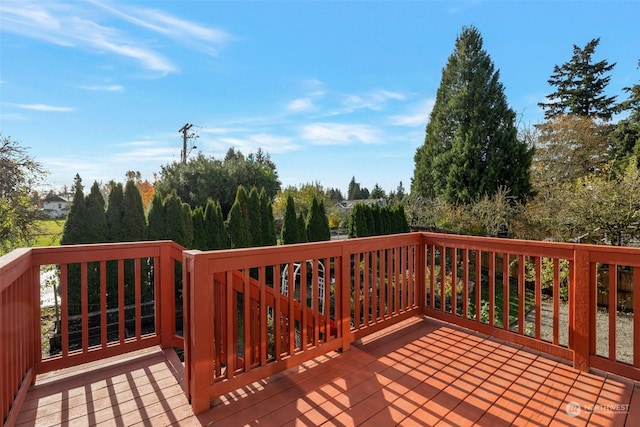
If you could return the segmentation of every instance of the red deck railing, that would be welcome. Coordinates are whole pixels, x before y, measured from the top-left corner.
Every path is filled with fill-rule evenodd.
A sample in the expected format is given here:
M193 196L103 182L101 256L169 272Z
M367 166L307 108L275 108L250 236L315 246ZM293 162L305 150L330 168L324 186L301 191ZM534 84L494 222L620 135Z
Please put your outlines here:
M586 371L592 367L640 380L640 317L632 314L640 311L640 249L484 238L426 233L272 247L205 252L184 250L170 241L23 249L0 258L0 374L2 378L0 398L4 423L10 423L37 373L94 360L153 345L184 347L186 392L196 414L207 409L212 398L331 351L348 349L355 340L411 316L430 316L572 361L575 367ZM55 343L60 353L43 357L40 332L40 267L53 264L60 280L61 318ZM176 298L184 297L184 317L176 307ZM184 342L176 331L185 319Z
M185 278L189 323L185 340L189 344L185 350L187 392L195 412L208 410L210 399L336 349L346 350L355 339L420 312L420 296L419 289L421 242L420 233L366 239L210 252L190 251L185 253Z
M69 246L23 249L18 250L0 259L0 329L2 340L0 351L0 399L3 421L11 425L17 415L15 408L19 408L30 385L34 382L36 374L97 360L156 345L167 347L183 347L182 337L176 335L175 280L176 265L181 265L183 248L172 242L138 242L132 243ZM59 307L60 320L56 322L56 333L49 343L58 350L43 355L41 335L41 266L53 267L60 300Z

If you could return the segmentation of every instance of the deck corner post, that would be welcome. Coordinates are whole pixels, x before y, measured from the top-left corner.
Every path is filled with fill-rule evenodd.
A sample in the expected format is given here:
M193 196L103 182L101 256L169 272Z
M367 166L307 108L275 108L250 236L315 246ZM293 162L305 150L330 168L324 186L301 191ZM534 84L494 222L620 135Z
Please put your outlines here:
M206 265L203 261L198 262L196 251L184 251L183 256L183 298L187 298L188 322L184 327L185 345L185 382L187 396L190 400L192 409L195 415L208 411L210 407L209 390L210 378L213 374L212 363L209 352L209 343L213 343L213 336L212 332L213 324L209 319L213 317L213 309L212 286L207 282Z
M591 297L590 268L590 260L589 251L577 247L574 251L573 283L570 283L570 297L569 306L572 313L572 320L570 324L570 333L572 338L573 352L573 367L582 371L589 371L590 367L590 346L592 327L590 323Z

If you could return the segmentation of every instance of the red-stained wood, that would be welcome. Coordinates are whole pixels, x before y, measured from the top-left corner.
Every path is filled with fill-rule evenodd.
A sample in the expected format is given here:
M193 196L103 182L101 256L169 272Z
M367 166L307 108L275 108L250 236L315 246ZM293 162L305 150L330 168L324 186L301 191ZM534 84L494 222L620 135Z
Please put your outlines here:
M559 324L560 316L559 312L560 294L560 264L558 258L554 258L553 261L553 321L553 345L559 345Z
M608 342L609 340L608 356L611 361L616 361L616 328L617 306L617 281L618 273L617 275L618 265L616 264L609 264L609 271L608 294Z
M634 359L635 368L615 361L615 313L610 312L608 360L595 356L594 304L597 262L611 264L609 308L616 309L616 265L640 266L640 251L633 248L604 248L596 246L450 236L430 233L413 233L404 235L355 239L351 241L305 244L283 247L211 252L188 251L201 274L187 282L209 289L205 298L194 298L193 289L186 291L185 330L188 358L196 357L196 343L207 342L197 363L191 360L185 381L193 391L191 380L198 376L193 367L207 364L207 395L214 396L223 391L305 361L339 347L346 351L354 340L382 330L388 325L421 312L571 360L584 371L590 364L629 376L637 376L638 354ZM157 292L156 334L149 337L141 335L140 260L151 257L160 271L165 263L155 259L165 257L168 246L173 257L183 257L175 244L168 242L147 242L128 244L82 245L74 247L34 249L28 252L34 277L40 264L59 264L63 273L61 288L63 295L62 356L41 362L32 360L39 346L33 337L15 338L15 356L0 355L13 384L22 377L20 373L36 364L36 371L92 360L151 345L166 344L165 334L172 335L171 322L157 321L166 315L163 291ZM536 270L536 337L523 337L524 317L522 299L518 303L518 331L509 331L509 262L512 256L519 259L518 292L523 298L524 259L531 256L554 259L553 343L539 342L540 281ZM101 345L89 348L87 273L98 262L100 267L100 316L106 318L103 272L109 259L118 262L120 341L105 346L105 334L101 332ZM477 296L481 291L480 265L486 253L489 273L489 325L468 318L468 250L476 252ZM64 307L68 299L67 264L81 264L82 351L69 354L69 316ZM26 330L37 332L37 316L21 317L14 301L35 305L38 278L24 279L28 290L12 291L2 275L0 287L9 290L1 295L4 316L12 320L20 319ZM321 259L335 259L336 340L330 339L331 323L329 316L319 312L318 263ZM570 266L569 311L569 350L558 346L560 283L560 260L567 259ZM127 339L124 333L124 260L135 259L135 336ZM265 347L266 323L262 314L265 306L273 307L277 314L280 336L284 336L281 351L274 357L280 364L268 364ZM250 279L249 268L258 268L262 279L265 266L275 265L278 277L281 263L288 265L289 294L278 297L279 281L270 289L260 280ZM503 328L494 328L496 253L502 254L503 292ZM425 307L425 276L421 271L428 263L435 268L435 249L440 250L440 306L435 311L435 269L431 267L429 301L433 308ZM244 325L244 358L238 355L238 320L235 313L238 292L245 295L242 318ZM452 277L451 308L447 310L446 277ZM311 283L307 283L305 259L315 266ZM296 284L294 262L302 262L300 283ZM457 283L462 280L462 307L458 307ZM323 321L327 343L320 343L319 328ZM209 332L202 334L203 328L193 326L196 319L208 325ZM300 325L300 346L296 346L295 323ZM217 340L213 325L220 323L221 336ZM640 336L637 318L634 322L634 338ZM329 292L330 280L325 280L325 297ZM220 290L220 304L216 300L214 287ZM164 274L161 270L156 278L156 287ZM15 267L26 262L20 259L11 263ZM351 291L355 297L353 310L350 304ZM382 307L382 294L389 305ZM378 251L380 251L380 270L378 274ZM382 289L375 286L379 276ZM307 296L312 301L311 307L307 307ZM296 300L296 285L301 286ZM191 334L194 328L203 335ZM453 268L447 271L448 260ZM216 281L219 273L223 282ZM463 274L458 277L459 265Z
M510 279L509 267L510 263L510 254L506 253L503 253L502 264L503 269L502 274L503 305L502 309L503 311L503 317L502 321L503 325L503 329L509 330L509 305L510 295L509 291Z
M569 332L574 335L573 340L573 366L577 369L583 371L588 371L590 366L589 335L593 333L595 329L595 325L591 325L589 311L596 308L591 306L590 295L590 274L589 253L585 251L576 250L574 255L575 265L574 273L575 281L575 293L570 296L570 308L574 313L574 318L573 330Z
M640 369L640 268L634 266L633 273L633 287L634 291L633 300L634 317L633 322L633 342L635 346L634 349L634 367Z
M542 301L542 282L541 278L542 270L542 261L541 257L535 257L534 267L535 269L535 291L534 289L535 297L535 301L534 305L535 313L535 338L540 341L541 338L541 329L542 325L541 321Z

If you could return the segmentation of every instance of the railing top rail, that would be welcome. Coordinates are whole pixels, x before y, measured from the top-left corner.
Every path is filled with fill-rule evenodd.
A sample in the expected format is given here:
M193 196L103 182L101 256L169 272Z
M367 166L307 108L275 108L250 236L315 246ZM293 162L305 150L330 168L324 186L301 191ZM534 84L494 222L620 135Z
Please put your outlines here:
M556 257L568 259L573 258L574 250L578 248L587 249L586 245L581 245L569 243L533 241L529 240L510 239L447 234L424 232L423 235L424 243L438 246L455 247L464 249L485 251L490 252L506 252L506 253L548 257Z
M209 272L215 272L254 267L261 265L273 265L298 260L337 257L362 252L380 250L396 246L417 244L421 243L421 233L404 233L395 235L369 237L336 241L330 241L250 248L220 250L204 252L196 250L184 251L186 259L206 259L209 263Z
M169 246L174 256L185 248L172 241L168 240L161 241L145 241L74 245L54 246L33 248L33 263L36 265L47 264L87 262L118 259L123 259L150 256L148 257L159 256L161 248L165 246Z
M28 271L32 264L32 250L29 248L19 248L1 257L0 258L0 292L2 292L11 284L27 271Z

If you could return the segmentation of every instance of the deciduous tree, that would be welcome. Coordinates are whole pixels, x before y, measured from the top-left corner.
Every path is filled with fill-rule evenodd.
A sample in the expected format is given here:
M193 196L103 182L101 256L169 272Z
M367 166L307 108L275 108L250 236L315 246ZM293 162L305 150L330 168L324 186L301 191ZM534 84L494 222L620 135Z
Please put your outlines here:
M31 203L30 199L35 187L41 183L46 173L40 164L28 155L26 150L17 142L0 134L0 255L22 245L28 245L38 228L37 223L39 216L38 206Z

